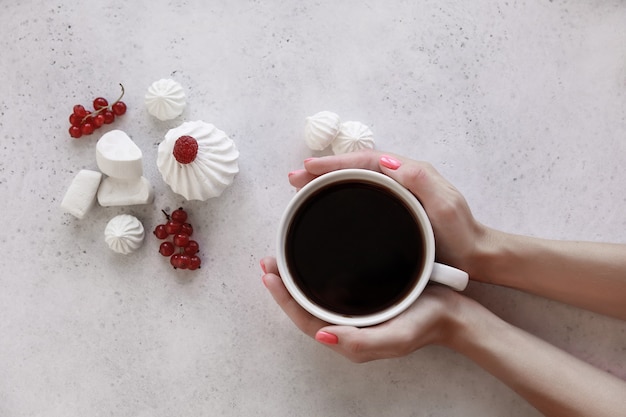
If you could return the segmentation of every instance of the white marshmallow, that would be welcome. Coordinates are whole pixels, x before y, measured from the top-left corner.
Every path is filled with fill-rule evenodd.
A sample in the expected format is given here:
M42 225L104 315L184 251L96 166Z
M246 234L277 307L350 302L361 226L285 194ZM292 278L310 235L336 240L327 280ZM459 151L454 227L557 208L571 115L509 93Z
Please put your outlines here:
M104 134L97 143L96 148L96 161L99 168L102 172L110 177L122 179L135 179L141 177L143 173L142 162L142 152L126 133L120 130L113 130Z
M94 205L96 199L96 195L103 175L100 172L88 170L81 170L73 179L61 203L61 207L67 212L80 219L84 217Z
M152 203L154 197L154 193L151 185L147 179L143 176L135 179L124 179L109 177L103 179L97 193L98 203L103 206L119 206L147 204Z

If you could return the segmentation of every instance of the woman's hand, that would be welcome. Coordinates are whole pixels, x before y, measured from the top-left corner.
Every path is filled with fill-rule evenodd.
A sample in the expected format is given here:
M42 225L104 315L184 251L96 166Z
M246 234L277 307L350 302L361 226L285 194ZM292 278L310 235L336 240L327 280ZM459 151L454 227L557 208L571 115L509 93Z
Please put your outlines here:
M369 150L305 160L304 169L291 172L288 177L291 184L299 189L318 176L333 171L348 168L368 169L384 173L410 190L420 201L424 207L432 224L435 236L438 261L466 271L471 275L476 272L479 257L488 240L488 229L475 220L465 199L457 189L438 173L430 163L416 161L396 155Z
M354 362L360 363L374 360L404 356L426 345L433 344L449 344L456 328L453 320L459 303L469 300L450 289L435 285L427 287L416 302L404 312L395 318L376 326L361 328L346 326L334 326L316 318L303 309L291 296L284 285L279 275L275 258L267 257L260 262L264 273L263 281L277 303L300 330Z
M314 317L300 307L290 295L279 277L275 259L268 256L260 262L264 272L263 282L279 305L296 325L304 332L354 362L360 363L374 360L404 356L428 344L440 344L452 349L472 360L514 390L546 416L620 416L626 408L626 383L613 375L600 370L505 322L476 302L445 287L434 285L428 286L412 306L397 317L379 325L365 328L358 328L346 326L332 326Z

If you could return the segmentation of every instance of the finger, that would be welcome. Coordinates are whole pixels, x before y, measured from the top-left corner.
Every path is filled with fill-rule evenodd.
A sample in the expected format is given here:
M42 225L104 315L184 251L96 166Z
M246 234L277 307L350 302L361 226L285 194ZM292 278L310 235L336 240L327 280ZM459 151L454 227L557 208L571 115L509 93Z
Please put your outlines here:
M310 173L316 176L341 169L353 168L370 169L368 170L380 171L379 160L381 153L373 150L365 150L336 155L308 159L305 163L305 169Z
M337 352L355 362L365 362L383 358L388 358L402 356L408 353L407 344L403 340L405 331L401 328L391 326L388 322L380 325L371 327L361 328L346 326L329 326L321 328L315 335L315 339L320 342L325 344Z
M271 273L278 275L279 275L276 258L267 256L261 259L260 264L262 270L264 274Z
M314 337L316 332L321 328L329 324L314 317L300 306L293 298L284 285L281 279L277 274L272 273L268 273L263 276L263 282L271 294L274 299L281 308L300 330L311 337ZM267 268L274 267L270 263Z
M288 178L291 185L298 189L302 188L305 185L317 177L317 176L312 174L304 169L293 171L289 173Z
M307 159L304 163L305 169L293 171L289 173L289 181L291 185L298 189L300 189L317 177L326 173L342 169L351 168L370 169L368 170L380 171L378 160L380 153L372 150L365 150L361 151L343 154Z
M443 192L453 189L453 186L445 180L431 164L424 162L410 160L392 155L386 154L379 158L380 170L410 190L421 200L426 202L441 199Z

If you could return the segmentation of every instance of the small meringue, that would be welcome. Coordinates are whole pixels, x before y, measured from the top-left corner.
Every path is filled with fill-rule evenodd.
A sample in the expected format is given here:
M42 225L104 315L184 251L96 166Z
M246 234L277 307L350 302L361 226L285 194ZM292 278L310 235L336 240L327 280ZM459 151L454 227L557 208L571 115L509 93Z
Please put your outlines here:
M145 96L145 104L150 114L162 121L174 119L182 113L186 104L184 91L179 83L171 79L160 79L152 84L149 88Z
M367 126L360 122L354 121L348 121L341 124L340 130L332 144L332 149L334 154L342 154L368 148L370 149L374 149L374 144L373 133Z
M322 111L306 118L304 141L311 150L322 150L328 147L333 141L339 132L341 122L338 115L329 111Z
M116 252L122 254L128 254L140 248L143 242L145 235L144 227L140 221L134 216L126 214L122 214L112 218L108 223L104 232L106 242L111 249Z

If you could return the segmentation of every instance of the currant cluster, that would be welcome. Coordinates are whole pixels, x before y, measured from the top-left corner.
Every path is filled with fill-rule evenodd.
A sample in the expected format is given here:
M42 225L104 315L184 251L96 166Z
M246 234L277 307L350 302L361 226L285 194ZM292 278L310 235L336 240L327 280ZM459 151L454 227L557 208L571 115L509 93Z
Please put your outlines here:
M105 124L112 124L116 116L120 116L126 113L127 107L125 103L121 100L124 94L124 86L120 84L121 90L121 94L118 99L111 104L103 97L98 97L94 99L93 104L94 111L89 111L82 105L78 104L73 107L73 112L69 118L70 125L69 132L70 136L74 138L79 138L85 135L90 135L97 129L101 127Z
M182 207L173 211L171 215L162 210L167 220L165 224L160 224L156 226L153 232L157 238L163 240L172 237L171 241L166 241L162 242L159 248L159 253L166 257L170 257L170 263L176 269L185 269L194 270L200 268L201 260L198 255L199 249L199 243L190 239L193 232L193 227L187 221L188 216L186 211Z

